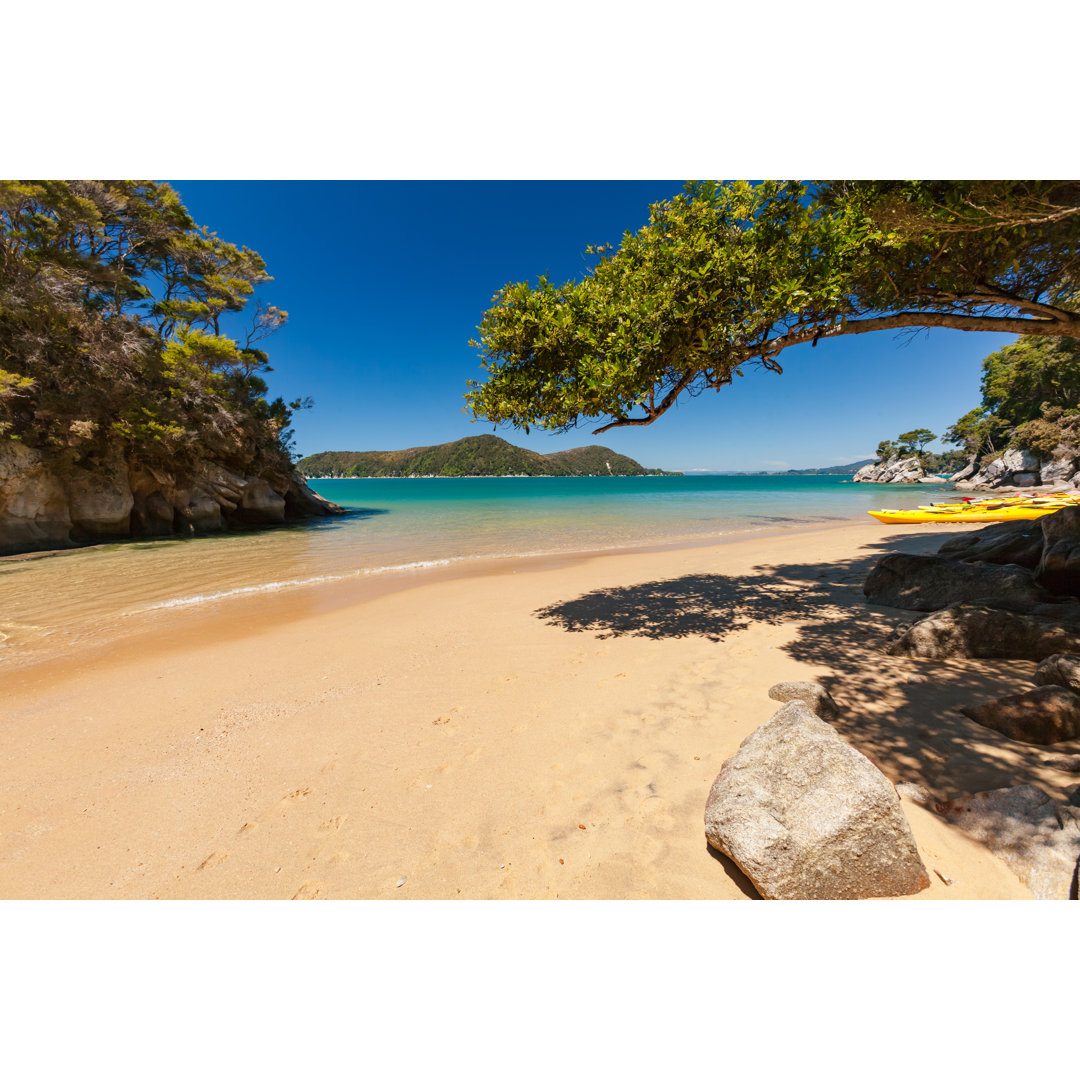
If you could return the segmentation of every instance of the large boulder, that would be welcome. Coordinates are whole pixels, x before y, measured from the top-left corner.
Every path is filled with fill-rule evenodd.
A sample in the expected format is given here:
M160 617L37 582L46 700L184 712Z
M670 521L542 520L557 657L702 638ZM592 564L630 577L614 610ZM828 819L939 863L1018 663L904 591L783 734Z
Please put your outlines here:
M937 554L941 557L960 561L1018 565L1034 571L1038 565L1042 554L1044 537L1038 521L1015 521L996 523L974 532L964 533L942 544Z
M1037 519L1044 537L1042 555L1035 573L1036 580L1043 586L1055 593L1075 596L1080 594L1080 506L1065 508Z
M1018 741L1040 745L1050 745L1080 737L1080 695L1071 689L1058 685L1042 685L1026 691L975 705L961 707L960 711L976 722Z
M1076 899L1077 868L1080 857L1080 808L1054 802L1045 792L1029 784L976 793L938 804L936 809L950 821L971 834L1007 863L1020 880L1040 899Z
M881 558L868 576L863 590L869 602L909 610L934 611L956 603L990 599L1024 605L1031 605L1049 600L1052 596L1036 584L1031 571L1020 566L957 562L940 556L911 555L898 553Z
M930 884L895 789L881 771L799 701L791 701L744 740L736 754L725 762L710 791L705 812L706 835L710 845L733 859L765 899L850 899L913 894Z
M1055 653L1080 651L1080 626L1060 621L1043 614L1016 612L981 604L957 604L931 614L899 632L887 643L886 652L891 655L938 659L961 657L1039 661Z
M68 507L67 495L59 478L47 465L41 453L12 440L1 440L0 445L0 554L73 546L70 534L72 523Z

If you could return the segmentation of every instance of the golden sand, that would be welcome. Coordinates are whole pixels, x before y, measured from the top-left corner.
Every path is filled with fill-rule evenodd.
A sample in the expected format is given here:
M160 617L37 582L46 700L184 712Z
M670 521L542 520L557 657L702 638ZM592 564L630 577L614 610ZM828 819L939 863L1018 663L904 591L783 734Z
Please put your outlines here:
M1034 665L1018 662L930 662L887 658L880 647L891 625L914 614L867 606L860 590L869 565L886 550L932 551L957 530L904 530L862 523L746 538L711 547L509 562L471 576L416 575L344 598L325 588L240 600L158 619L154 630L5 675L0 893L3 898L590 898L745 899L757 895L735 866L706 847L702 811L712 779L745 737L779 707L766 693L779 680L820 679L844 709L838 731L874 759L892 780L922 783L940 797L1027 782L1060 789L1072 777L1038 765L1042 752L979 727L954 707L1026 686ZM912 899L1031 898L1006 864L925 807L903 800L931 886Z

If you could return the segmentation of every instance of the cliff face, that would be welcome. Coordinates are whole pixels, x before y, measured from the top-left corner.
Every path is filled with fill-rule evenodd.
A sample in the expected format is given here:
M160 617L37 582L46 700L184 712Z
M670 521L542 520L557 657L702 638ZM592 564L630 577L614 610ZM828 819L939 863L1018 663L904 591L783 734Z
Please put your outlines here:
M119 449L93 467L70 466L62 470L49 466L41 452L10 440L0 444L0 554L64 548L109 540L212 533L234 528L279 524L289 520L343 513L341 508L315 494L297 473L265 469L258 475L241 475L215 464L203 463L193 476L183 481L168 473L127 463Z

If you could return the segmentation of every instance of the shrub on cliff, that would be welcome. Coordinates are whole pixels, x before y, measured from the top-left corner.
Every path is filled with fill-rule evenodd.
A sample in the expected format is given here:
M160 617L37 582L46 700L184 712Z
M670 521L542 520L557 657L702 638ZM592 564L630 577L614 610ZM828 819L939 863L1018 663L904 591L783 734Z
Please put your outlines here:
M222 332L222 316L244 310L258 285L271 280L258 253L229 243L194 222L169 185L138 181L0 182L0 436L46 451L56 464L96 460L121 445L130 460L183 473L208 458L241 470L266 465L287 467L290 411L306 402L265 401L268 357L257 344L285 323L285 311L259 303L241 341Z

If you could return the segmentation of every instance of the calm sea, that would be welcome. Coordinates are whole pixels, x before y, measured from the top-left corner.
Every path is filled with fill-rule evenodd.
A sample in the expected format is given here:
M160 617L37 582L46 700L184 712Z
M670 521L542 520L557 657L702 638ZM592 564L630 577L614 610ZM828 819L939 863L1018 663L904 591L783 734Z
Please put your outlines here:
M210 610L251 598L317 584L327 589L382 575L415 577L435 568L475 568L484 560L548 554L702 543L736 534L856 520L867 521L866 510L885 507L904 508L942 498L946 485L854 485L841 476L697 476L693 477L630 477L323 480L310 483L316 491L351 511L347 516L284 528L180 540L137 541L99 546L33 560L0 559L0 665L78 644L147 620L166 620L178 610Z

